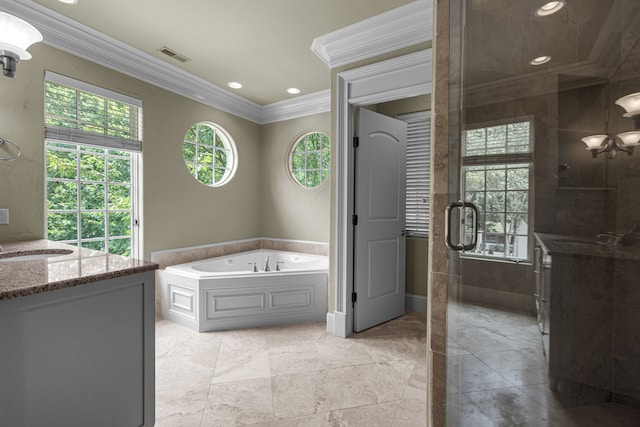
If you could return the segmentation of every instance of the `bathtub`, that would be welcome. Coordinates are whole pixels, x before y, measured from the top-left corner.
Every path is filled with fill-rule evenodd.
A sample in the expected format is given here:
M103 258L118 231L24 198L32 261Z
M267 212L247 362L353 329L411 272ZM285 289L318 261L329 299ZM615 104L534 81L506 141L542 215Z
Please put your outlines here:
M325 321L327 305L328 257L308 254L269 250L256 250L167 267L162 276L162 317L200 332L321 321ZM268 256L270 271L264 271L265 261Z

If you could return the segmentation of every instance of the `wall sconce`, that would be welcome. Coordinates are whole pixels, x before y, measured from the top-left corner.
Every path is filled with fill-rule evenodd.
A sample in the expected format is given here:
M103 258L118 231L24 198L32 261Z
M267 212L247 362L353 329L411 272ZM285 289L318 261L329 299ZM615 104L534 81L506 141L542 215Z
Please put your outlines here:
M23 20L14 16L0 11L0 62L2 65L3 75L9 77L15 77L17 63L21 60L28 60L32 58L31 54L25 50L34 43L42 41L42 35L35 27Z
M632 155L634 147L640 145L640 131L636 130L618 134L614 136L604 135L593 135L580 139L587 145L587 150L591 151L593 158L596 158L600 153L609 152L609 158L614 159L618 150L625 152L629 155ZM636 92L622 97L614 102L621 107L626 111L623 117L632 118L635 130L640 128L640 92Z

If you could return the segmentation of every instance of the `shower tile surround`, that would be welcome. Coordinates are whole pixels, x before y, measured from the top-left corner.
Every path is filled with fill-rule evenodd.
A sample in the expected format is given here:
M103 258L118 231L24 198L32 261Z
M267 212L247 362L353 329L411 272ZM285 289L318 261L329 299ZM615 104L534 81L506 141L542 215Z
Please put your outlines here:
M536 163L536 169L548 178L537 181L536 206L552 206L556 209L540 209L535 219L536 229L557 233L594 237L599 232L614 231L624 234L633 224L637 224L640 200L637 196L637 151L630 157L620 155L614 160L617 177L617 189L608 188L604 179L602 183L585 183L582 171L573 163L572 176L561 176L555 181L558 164L565 162L561 151L543 149L545 160ZM446 380L445 366L448 353L455 355L456 346L449 346L446 351L442 350L441 339L451 325L442 321L442 313L452 309L452 304L460 300L460 276L447 275L447 263L456 264L456 258L448 261L446 251L430 250L431 258L430 278L428 294L441 296L430 301L428 322L429 338L429 374L431 378L428 401L431 426L444 426L446 418L445 402L449 403L450 413L459 413L461 425L499 425L499 409L508 410L508 400L513 404L526 401L524 391L516 393L488 393L485 398L501 402L499 408L491 408L481 403L463 412L459 406L469 403L469 396L460 396L454 400L446 394L446 383L450 392L455 391L454 385ZM432 140L441 142L432 146L432 159L435 176L432 180L432 201L442 198L447 201L449 184L447 180L456 171L449 171L447 161L449 134L449 122L457 119L457 106L449 104L450 88L450 66L453 74L458 67L454 62L456 55L450 55L450 43L454 51L461 41L450 38L450 22L457 19L450 17L450 1L434 0L434 93L433 98L434 126ZM634 274L616 268L613 278L607 278L615 284L613 300L613 323L620 335L613 342L612 368L614 380L623 396L633 396L631 402L618 398L618 402L632 407L639 397L637 372L640 337L635 326L639 315L637 295L630 290L637 289L637 269ZM638 425L639 414L629 408L613 404L608 407L614 420L607 423L589 417L590 409L585 406L581 425ZM562 121L554 104L549 102L550 109L544 125L553 131L539 139L549 143L562 144L571 139L556 129L574 127L566 122L554 123L555 117ZM623 68L620 80L630 83L620 90L621 94L639 91L638 66ZM584 147L572 139L570 149L578 153L575 158L593 168L596 161L584 153ZM443 224L436 223L444 208L432 208L433 231L444 230ZM536 399L558 406L558 402L543 393ZM615 419L629 411L634 415L631 422ZM579 115L568 117L570 121L592 122ZM624 126L628 127L628 121L614 114L611 120L626 121ZM523 425L513 420L505 420L505 425ZM637 33L635 25L631 31L634 46ZM535 388L548 393L547 383ZM612 162L599 155L597 163ZM436 244L444 240L439 237L430 240ZM456 316L456 312L447 314L450 320ZM557 83L555 88L546 89L541 92L557 90ZM584 109L585 102L578 102L580 106ZM577 99L566 98L567 103ZM452 104L457 101L452 94ZM612 129L618 128L614 122ZM492 93L488 96L498 97Z
M640 419L640 411L613 403L607 403L574 407L564 407L558 395L550 389L546 369L546 362L541 343L536 318L527 313L506 310L478 304L449 303L449 325L450 331L447 351L450 363L447 368L449 386L447 400L450 416L449 425L482 427L505 426L539 426L594 427L605 426L630 427L637 426Z
M164 270L167 266L180 264L249 251L261 249L269 249L327 256L329 255L329 247L328 243L291 240L263 238L256 238L193 247L172 249L153 252L151 254L151 260L159 265L159 269L156 272L156 315L160 317L161 309L161 287Z

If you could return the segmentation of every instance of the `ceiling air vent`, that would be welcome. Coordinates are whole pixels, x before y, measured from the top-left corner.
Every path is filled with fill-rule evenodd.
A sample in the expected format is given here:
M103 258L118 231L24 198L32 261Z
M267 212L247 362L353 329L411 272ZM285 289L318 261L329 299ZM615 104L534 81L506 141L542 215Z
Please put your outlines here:
M183 63L190 61L190 59L185 56L180 54L173 50L165 46L164 46L160 48L159 47L158 51L179 61Z

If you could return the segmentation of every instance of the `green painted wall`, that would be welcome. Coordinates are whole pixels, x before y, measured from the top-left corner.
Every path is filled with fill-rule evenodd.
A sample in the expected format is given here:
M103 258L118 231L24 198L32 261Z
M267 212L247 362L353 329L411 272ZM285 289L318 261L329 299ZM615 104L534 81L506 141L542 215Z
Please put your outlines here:
M330 213L329 209L330 185L329 180L315 188L305 188L294 181L289 172L289 155L294 144L300 137L309 132L323 132L331 139L330 126L330 116L328 112L305 117L273 123L262 126L260 137L260 145L262 166L259 188L261 199L260 229L263 236L277 238L329 242L329 231Z
M143 257L148 259L152 251L258 237L279 237L306 240L329 241L329 184L315 191L297 190L284 176L286 151L293 139L304 130L321 130L329 133L330 119L328 114L262 126L39 43L29 48L34 59L20 62L15 79L0 77L0 137L18 143L24 154L18 161L0 163L0 208L9 208L11 224L0 226L0 242L41 238L45 237L44 146L44 73L48 70L131 96L142 100L144 117L142 166L143 206L142 221ZM218 188L203 186L190 175L184 164L182 153L182 141L187 130L197 121L211 121L225 128L233 138L238 151L238 164L235 176L228 184ZM302 227L299 216L302 211L306 223L313 226Z

